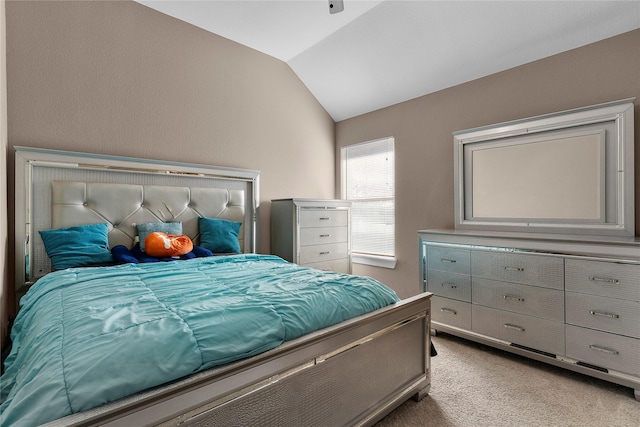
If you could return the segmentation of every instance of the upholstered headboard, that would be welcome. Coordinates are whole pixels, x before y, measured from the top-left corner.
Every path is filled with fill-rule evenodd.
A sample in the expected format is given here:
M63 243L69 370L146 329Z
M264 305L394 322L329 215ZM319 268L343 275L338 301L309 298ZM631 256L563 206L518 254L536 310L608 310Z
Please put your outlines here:
M197 245L199 241L198 217L219 218L242 222L239 239L242 252L255 252L257 236L257 212L259 204L259 172L250 170L181 163L19 147L15 147L16 230L15 235L16 280L17 296L21 295L31 282L51 271L50 262L38 231L76 225L107 222L109 229L109 246L121 244L132 247L136 234L135 223L181 221L183 225L183 233L189 235Z
M220 218L241 222L245 220L244 191L213 188L180 187L64 181L52 181L52 205L51 228L59 228L85 224L101 223L106 222L109 226L109 246L124 245L130 248L134 245L136 236L136 224L151 222L163 222L178 221L182 222L183 233L189 236L195 244L199 243L198 217ZM244 248L244 227L241 226L239 237L240 248Z

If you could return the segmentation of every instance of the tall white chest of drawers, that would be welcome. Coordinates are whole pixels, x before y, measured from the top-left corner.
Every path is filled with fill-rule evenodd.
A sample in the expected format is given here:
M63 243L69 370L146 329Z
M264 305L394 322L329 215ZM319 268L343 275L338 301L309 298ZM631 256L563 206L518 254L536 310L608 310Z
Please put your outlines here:
M527 237L514 233L484 233L446 230L419 231L421 278L424 290L432 293L432 330L445 332L633 388L636 398L640 401L640 240L596 241L581 239L563 240L550 237Z
M297 199L272 199L271 212L271 247L272 253L294 263L318 269L347 273L351 273L351 226L350 215L351 203L343 200L331 200Z

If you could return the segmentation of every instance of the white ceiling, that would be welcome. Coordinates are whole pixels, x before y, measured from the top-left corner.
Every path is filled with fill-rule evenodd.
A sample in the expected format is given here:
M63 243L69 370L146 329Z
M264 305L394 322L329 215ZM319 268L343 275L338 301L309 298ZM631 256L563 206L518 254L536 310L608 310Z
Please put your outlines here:
M344 12L330 15L328 0L240 0L230 1L136 0L147 6L287 62L336 122L346 119L607 38L640 28L640 1L502 1L344 0Z

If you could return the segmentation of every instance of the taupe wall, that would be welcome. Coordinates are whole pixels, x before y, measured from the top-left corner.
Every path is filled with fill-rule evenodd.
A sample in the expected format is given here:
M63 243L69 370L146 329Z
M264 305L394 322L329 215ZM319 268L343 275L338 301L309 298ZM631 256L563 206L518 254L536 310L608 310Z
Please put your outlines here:
M635 166L636 233L640 233L640 130L640 58L640 29L622 35L406 102L338 123L336 127L337 154L341 146L393 135L396 143L396 223L398 264L395 270L354 265L353 273L373 276L392 286L403 298L419 292L418 246L417 230L432 228L453 228L453 139L451 132L517 119L632 97L636 97L635 106Z
M255 169L261 171L261 198L258 251L269 252L270 199L291 197L334 198L335 125L332 119L288 66L283 62L130 1L13 2L6 3L9 169L13 168L13 146L18 145ZM12 171L9 172L9 189L13 187ZM10 202L10 225L14 221Z
M7 131L6 77L6 37L5 2L0 0L0 281L3 285L0 289L0 343L3 343L7 325L7 318L6 314L10 308L8 304L9 300L7 293L8 273L8 228L7 219L8 213L5 208L7 205L7 177L6 173Z
M333 197L339 183L339 158L334 150L348 144L393 135L397 141L397 269L391 270L356 265L353 272L376 277L392 286L402 298L419 292L417 229L453 226L453 131L640 95L640 30L630 33L335 124L286 64L132 2L6 2L7 33L8 141L0 141L8 146L9 229L0 222L0 239L12 236L12 146L20 145L251 168L262 172L259 252L269 252L269 199L288 197ZM636 164L640 166L640 132L636 132ZM640 199L640 173L636 173L636 212ZM640 109L636 100L636 123L640 123ZM4 285L3 299L13 285ZM640 230L640 218L636 219L636 230ZM8 259L12 263L12 241Z

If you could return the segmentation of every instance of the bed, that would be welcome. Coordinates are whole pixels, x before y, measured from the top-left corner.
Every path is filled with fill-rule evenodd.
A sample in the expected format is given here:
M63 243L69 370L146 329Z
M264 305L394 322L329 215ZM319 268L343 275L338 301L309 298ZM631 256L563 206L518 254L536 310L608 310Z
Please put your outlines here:
M308 269L269 255L256 254L259 174L254 171L17 147L16 152L16 255L16 287L22 306L12 332L14 344L2 382L2 425L199 425L371 425L409 398L421 400L430 388L430 294L425 293L401 301L389 288L369 278ZM205 248L215 255L165 262L120 262L69 268L51 253L48 230L102 229L110 251L116 248L135 249L141 223L173 226L178 222L197 248ZM202 221L239 224L229 236L233 250L215 246ZM59 239L67 243L75 237L63 233Z

